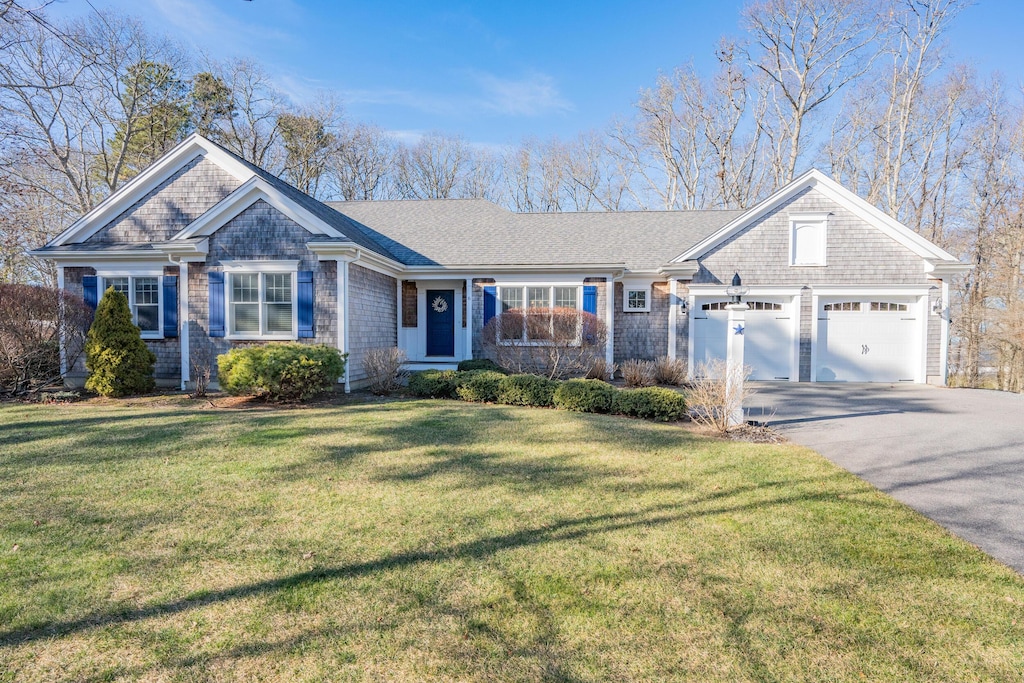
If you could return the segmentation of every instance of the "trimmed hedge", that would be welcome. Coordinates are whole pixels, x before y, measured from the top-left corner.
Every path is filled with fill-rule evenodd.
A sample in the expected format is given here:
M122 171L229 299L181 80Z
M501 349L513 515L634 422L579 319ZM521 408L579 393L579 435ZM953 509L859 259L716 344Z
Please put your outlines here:
M499 388L498 402L502 404L541 407L553 407L553 399L555 391L561 382L537 375L519 374L505 377L500 383Z
M648 387L644 388L620 390L614 396L611 410L615 413L629 416L662 421L676 421L682 418L686 413L686 402L683 395L670 389L658 387Z
M500 383L506 378L503 373L487 370L476 370L458 374L465 376L456 379L456 393L459 398L465 401L476 402L488 402L493 403L498 400Z
M583 412L606 413L611 411L614 397L617 390L611 385L601 380L593 379L572 379L564 382L555 390L553 398L554 405L559 408L576 412Z
M655 387L627 390L620 390L605 382L595 379L552 380L542 376L527 374L506 375L498 371L476 369L467 371L431 370L412 373L407 390L415 396L433 398L450 398L473 402L485 402L520 406L555 407L576 412L611 413L662 421L676 421L686 415L686 402L683 395L670 389Z
M407 389L415 396L431 398L456 398L456 382L458 375L457 371L447 370L427 370L411 373Z
M346 357L335 348L323 344L311 345L296 343L271 343L263 345L235 348L217 358L219 383L221 388L229 393L260 396L275 401L305 401L333 389L345 370Z
M461 372L466 371L483 370L501 373L503 375L507 375L508 372L489 359L473 359L469 360L464 360L458 363L457 369Z

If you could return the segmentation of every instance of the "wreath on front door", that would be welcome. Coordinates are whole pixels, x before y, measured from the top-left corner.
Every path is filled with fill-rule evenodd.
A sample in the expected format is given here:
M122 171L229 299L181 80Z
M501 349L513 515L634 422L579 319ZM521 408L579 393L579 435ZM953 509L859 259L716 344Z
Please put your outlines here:
M438 296L433 300L432 305L433 310L438 313L444 313L448 308L448 304L447 300L440 296Z

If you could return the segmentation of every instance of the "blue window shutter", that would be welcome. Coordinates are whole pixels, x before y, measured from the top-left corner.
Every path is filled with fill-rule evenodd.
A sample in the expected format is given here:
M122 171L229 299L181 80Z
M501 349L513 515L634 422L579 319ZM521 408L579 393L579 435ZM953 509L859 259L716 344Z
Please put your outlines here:
M225 309L224 298L225 294L224 281L224 272L212 271L208 273L209 289L209 307L208 336L213 337L225 337Z
M496 313L497 295L497 288L494 286L485 286L483 289L483 324L486 325L491 318L495 317Z
M91 276L87 275L82 277L83 291L83 298L85 303L93 310L97 309L98 299L98 280L97 276Z
M313 271L299 271L297 275L298 333L298 338L314 338L314 298Z
M596 315L597 313L597 287L592 285L585 285L583 288L583 311Z
M166 337L178 337L178 276L162 276L162 285L163 329L163 335Z

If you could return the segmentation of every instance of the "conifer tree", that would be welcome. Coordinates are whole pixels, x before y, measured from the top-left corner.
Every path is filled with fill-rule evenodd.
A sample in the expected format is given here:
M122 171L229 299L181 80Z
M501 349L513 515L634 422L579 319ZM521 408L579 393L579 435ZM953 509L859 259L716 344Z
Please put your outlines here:
M128 301L125 295L111 287L104 294L97 307L94 320L89 330L86 345L86 367L90 374L85 384L85 388L109 397L117 397L149 391L154 387L153 371L156 357L146 346L141 337L140 329L133 324Z

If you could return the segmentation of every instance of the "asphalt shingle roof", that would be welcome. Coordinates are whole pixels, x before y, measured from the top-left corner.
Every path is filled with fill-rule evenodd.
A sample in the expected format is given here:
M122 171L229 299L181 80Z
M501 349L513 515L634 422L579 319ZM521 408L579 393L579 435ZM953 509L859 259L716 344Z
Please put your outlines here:
M513 213L485 200L396 200L364 202L330 202L329 206L361 225L367 234L377 234L386 239L389 250L406 265L538 265L623 263L630 271L655 270L741 214L741 210L551 213Z

